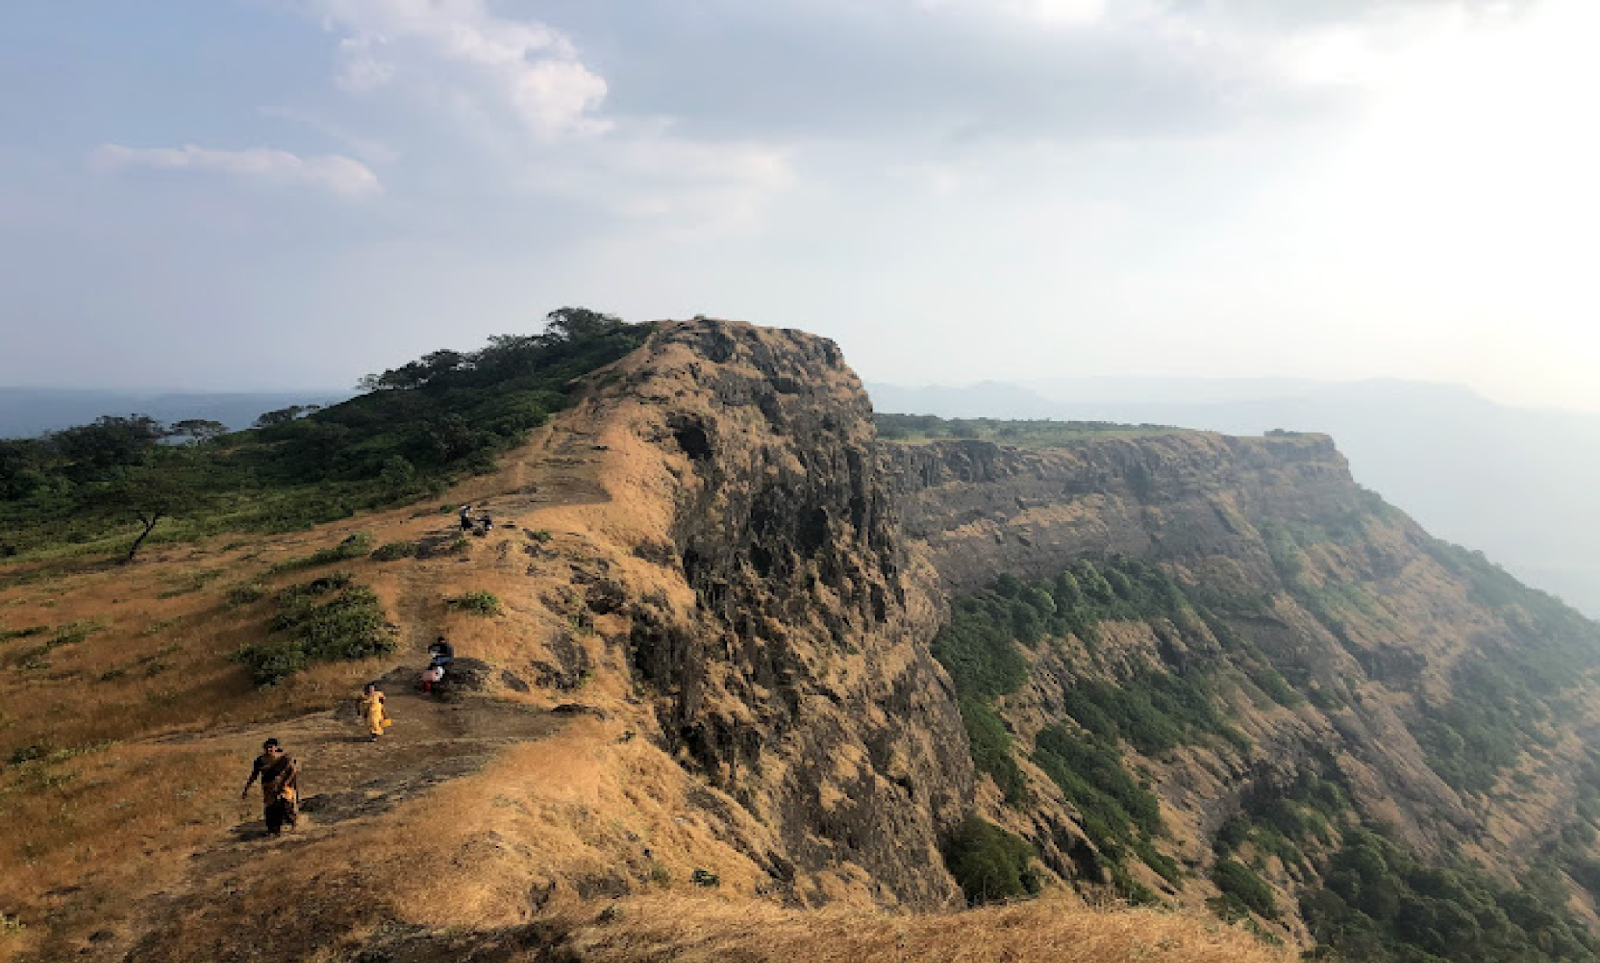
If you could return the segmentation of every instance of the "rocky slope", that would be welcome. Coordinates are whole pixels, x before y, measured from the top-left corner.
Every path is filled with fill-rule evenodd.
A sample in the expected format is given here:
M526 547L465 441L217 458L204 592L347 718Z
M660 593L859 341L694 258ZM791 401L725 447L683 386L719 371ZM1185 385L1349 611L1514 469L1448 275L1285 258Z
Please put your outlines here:
M1051 450L1023 451L970 440L898 447L886 456L886 470L897 478L906 535L932 563L950 593L973 592L1006 575L1055 591L1043 610L1066 610L1058 576L1092 562L1114 578L1126 559L1152 561L1179 601L1141 611L1105 609L1092 634L1059 628L1049 645L1024 646L1027 679L989 702L1015 740L1011 747L1033 799L992 806L993 817L1052 853L1050 826L1071 807L1040 765L1039 735L1050 726L1096 730L1080 694L1087 683L1108 682L1137 699L1144 679L1204 679L1204 698L1236 733L1188 731L1173 744L1140 751L1126 724L1110 739L1129 769L1144 772L1172 831L1155 845L1183 866L1176 874L1131 861L1139 885L1186 904L1211 898L1219 864L1243 854L1277 891L1277 907L1257 919L1297 943L1310 944L1305 900L1320 891L1343 826L1372 825L1422 864L1461 866L1509 884L1540 873L1580 917L1592 913L1594 894L1577 880L1587 859L1560 841L1594 837L1584 800L1593 796L1586 740L1594 731L1594 680L1600 636L1593 625L1548 597L1524 588L1478 556L1439 542L1354 482L1329 438L1310 434L1238 439L1194 432L1153 438L1084 440ZM1275 805L1311 814L1293 794L1310 780L1339 786L1339 804L1324 839L1260 832L1260 814ZM1338 928L1323 920L1323 938Z

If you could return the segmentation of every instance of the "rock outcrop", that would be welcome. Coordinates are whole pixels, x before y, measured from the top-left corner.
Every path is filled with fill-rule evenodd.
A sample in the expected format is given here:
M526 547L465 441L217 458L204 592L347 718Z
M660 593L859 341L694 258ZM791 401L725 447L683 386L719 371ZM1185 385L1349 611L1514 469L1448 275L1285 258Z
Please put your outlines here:
M957 895L938 857L939 838L960 819L971 793L972 770L949 685L927 651L941 610L912 575L892 495L880 471L869 402L835 345L812 335L725 322L664 324L644 349L617 370L642 405L625 416L631 432L661 454L647 485L671 500L663 541L638 546L637 553L692 591L693 606L682 612L640 596L623 604L632 624L628 644L637 681L651 691L662 736L671 749L778 832L789 867L774 868L779 880L828 868L891 902L924 908L949 904Z

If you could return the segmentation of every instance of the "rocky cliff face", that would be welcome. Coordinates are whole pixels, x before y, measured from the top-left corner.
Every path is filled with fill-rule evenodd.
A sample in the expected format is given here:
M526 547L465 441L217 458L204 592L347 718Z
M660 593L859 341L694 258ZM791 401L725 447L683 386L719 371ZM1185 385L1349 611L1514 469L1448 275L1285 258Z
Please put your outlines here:
M946 589L959 592L982 586L1001 574L1048 580L1075 558L1126 555L1191 561L1228 559L1227 570L1242 584L1267 586L1276 576L1250 520L1309 521L1334 518L1357 509L1363 500L1332 440L1316 434L1249 440L1193 431L1096 440L1045 450L1008 449L985 441L961 441L891 447L885 463L901 499L906 537L924 546Z
M657 457L645 489L670 498L671 520L634 552L688 590L692 605L658 605L637 591L627 606L632 672L649 691L665 745L778 835L768 871L789 891L812 903L852 892L916 907L948 903L956 894L936 852L965 813L977 812L1024 837L1047 870L1085 890L1131 887L1197 908L1220 893L1212 881L1221 862L1248 857L1286 908L1320 886L1339 834L1278 854L1224 840L1245 820L1310 783L1336 785L1351 825L1377 825L1423 862L1469 853L1496 867L1517 867L1572 819L1583 787L1564 774L1585 761L1572 729L1540 722L1501 748L1489 774L1461 775L1464 685L1518 652L1594 666L1592 637L1564 649L1537 594L1499 584L1504 575L1433 538L1353 481L1331 438L1288 434L1254 440L1183 431L1094 437L1033 451L968 440L904 446L876 442L868 402L832 344L803 334L702 321L666 326L614 375L640 405L611 417ZM1115 565L1139 559L1181 599L1158 613L1134 611L1113 582L1096 627L1057 630L1049 645L1023 646L1027 682L991 701L1029 790L1018 803L968 761L973 725L928 649L948 616L947 601L1004 579L1045 584L1083 561ZM1091 730L1080 693L1107 684L1137 703L1151 679L1178 679L1216 720L1156 749L1112 741L1158 799L1165 834L1139 843L1156 854L1131 862L1040 747ZM1298 911L1260 919L1303 946L1315 941ZM1510 794L1534 781L1540 793Z
M1425 862L1472 854L1490 873L1525 872L1578 817L1592 713L1587 707L1600 639L1592 625L1467 552L1439 543L1376 496L1355 486L1330 438L1308 434L1249 439L1176 432L1148 437L1086 439L1048 450L1023 451L970 440L895 447L886 455L910 543L928 558L950 593L973 592L1002 576L1048 584L1075 563L1131 558L1154 562L1186 600L1176 608L1112 618L1089 646L1073 633L1028 653L1027 681L992 704L1016 740L1012 751L1034 790L1032 803L995 805L989 811L1050 853L1051 836L1036 829L1072 807L1038 765L1038 736L1047 726L1095 727L1072 694L1095 681L1128 686L1152 673L1205 676L1223 715L1247 738L1233 742L1195 736L1179 747L1141 753L1122 741L1128 766L1146 772L1174 831L1163 845L1198 877L1207 875L1224 854L1223 826L1292 793L1308 777L1336 781L1348 795L1355 819L1375 824ZM1317 888L1331 851L1296 853L1299 861L1251 852L1286 907ZM1141 881L1175 901L1196 902L1214 892L1203 879L1165 879L1139 865ZM1312 943L1297 912L1287 912L1273 925L1295 942ZM1262 669L1278 674L1290 690L1280 704L1263 696ZM1472 730L1475 711L1507 729L1505 740ZM1495 757L1492 764L1473 766L1474 753ZM1583 906L1594 896L1574 885Z
M677 612L643 597L626 604L636 679L651 691L662 736L690 764L777 830L787 865L773 869L780 881L826 868L886 901L922 907L946 905L957 895L937 856L938 841L961 816L971 795L972 771L948 684L927 652L940 609L912 574L892 495L880 471L868 399L833 343L807 335L715 321L667 325L619 373L643 405L628 421L635 436L666 454L651 485L671 500L672 512L661 541L641 546L639 553L692 591L693 606ZM820 889L801 896L826 898Z

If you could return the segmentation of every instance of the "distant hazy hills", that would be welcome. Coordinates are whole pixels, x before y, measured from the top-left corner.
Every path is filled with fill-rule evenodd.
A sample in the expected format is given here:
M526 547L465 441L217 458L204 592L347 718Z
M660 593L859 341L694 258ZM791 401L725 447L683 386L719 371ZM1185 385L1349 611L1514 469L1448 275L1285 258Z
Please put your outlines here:
M24 388L0 387L0 438L22 438L89 422L102 415L146 414L167 423L185 419L209 419L221 422L234 429L247 427L262 413L297 404L328 404L349 398L353 392L325 391L281 392L190 392L143 390Z
M1333 434L1358 480L1411 514L1436 535L1482 551L1527 582L1558 595L1594 616L1600 613L1600 415L1500 406L1461 386L1382 380L1340 384L1283 380L1130 379L1096 378L1007 384L994 382L960 388L869 385L877 411L958 417L1045 418L1164 424L1251 435L1277 428Z

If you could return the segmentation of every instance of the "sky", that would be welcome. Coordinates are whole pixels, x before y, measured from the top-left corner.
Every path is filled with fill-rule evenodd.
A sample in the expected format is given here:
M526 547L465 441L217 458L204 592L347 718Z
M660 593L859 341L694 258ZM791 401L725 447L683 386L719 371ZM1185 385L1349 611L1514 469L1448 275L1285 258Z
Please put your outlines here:
M1503 403L1600 410L1600 283L1590 262L1600 211L1600 59L1589 55L1600 12L1593 0L411 0L20 0L0 10L0 385L239 389L340 387L439 347L475 348L490 334L533 330L549 309L577 304L637 320L711 314L834 337L864 380L911 384L1099 376L1397 378L1464 383Z

